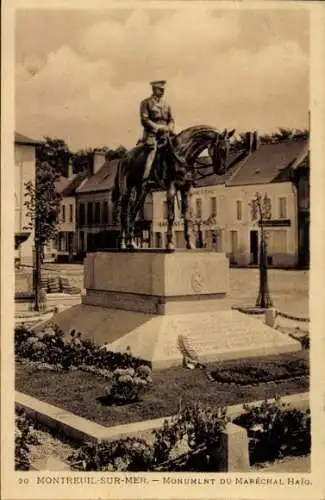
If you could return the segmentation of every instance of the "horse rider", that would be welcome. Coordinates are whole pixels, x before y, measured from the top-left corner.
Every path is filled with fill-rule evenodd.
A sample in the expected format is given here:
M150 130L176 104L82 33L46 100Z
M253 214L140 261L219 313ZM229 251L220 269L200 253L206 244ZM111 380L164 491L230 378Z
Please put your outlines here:
M152 91L152 95L141 102L140 109L140 115L141 123L144 129L142 141L146 146L148 150L148 154L146 159L146 163L143 176L143 182L147 182L149 178L151 170L156 153L159 139L169 134L174 135L174 122L170 106L166 102L163 98L165 91L166 80L162 80L160 81L151 81Z

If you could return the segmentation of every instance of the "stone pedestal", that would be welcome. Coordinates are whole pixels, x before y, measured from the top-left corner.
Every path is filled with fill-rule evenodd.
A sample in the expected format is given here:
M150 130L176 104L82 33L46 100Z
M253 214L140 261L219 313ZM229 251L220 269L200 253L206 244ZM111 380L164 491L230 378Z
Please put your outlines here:
M68 333L74 329L99 343L108 343L108 349L116 352L131 349L132 354L151 361L154 369L162 369L182 364L184 356L195 358L202 362L213 361L299 350L301 346L298 342L251 317L230 309L228 300L229 282L229 264L225 254L203 250L167 252L156 250L134 252L114 251L93 253L87 256L85 268L85 284L86 294L82 298L82 303L56 315L55 320L62 329Z

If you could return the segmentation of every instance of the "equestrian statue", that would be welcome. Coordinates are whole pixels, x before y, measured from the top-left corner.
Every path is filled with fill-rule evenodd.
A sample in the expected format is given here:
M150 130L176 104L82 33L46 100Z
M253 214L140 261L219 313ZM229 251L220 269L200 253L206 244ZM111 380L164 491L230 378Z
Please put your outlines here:
M135 222L149 192L155 189L165 190L167 194L167 250L174 250L173 235L173 225L175 218L175 196L180 195L181 212L184 222L184 236L187 250L194 248L190 201L193 184L196 178L197 165L200 165L199 155L207 149L215 175L221 175L226 172L228 155L230 146L229 141L236 130L219 132L213 127L201 125L188 128L175 135L174 130L174 121L170 107L163 98L165 90L166 81L151 81L152 95L140 103L140 117L143 128L143 137L134 148L128 151L119 161L115 177L112 195L115 217L120 223L120 238L119 245L121 249L136 249L134 236Z

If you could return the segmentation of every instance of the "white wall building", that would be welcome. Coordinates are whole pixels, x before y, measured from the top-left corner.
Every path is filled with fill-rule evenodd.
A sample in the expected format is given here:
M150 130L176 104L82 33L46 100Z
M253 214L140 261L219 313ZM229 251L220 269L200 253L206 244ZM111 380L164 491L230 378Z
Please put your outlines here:
M212 172L203 179L198 181L193 191L191 203L195 237L198 247L214 248L228 255L231 263L245 266L258 263L259 255L260 229L252 203L258 191L263 196L267 194L272 215L267 222L269 264L277 267L291 267L297 265L299 252L298 223L298 201L297 190L292 180L292 165L304 160L306 155L301 153L308 151L308 141L303 139L288 142L261 145L236 164L223 176L217 177ZM153 246L160 248L165 247L167 225L166 196L165 192L155 192L153 196ZM175 234L175 244L177 248L184 248L183 223L177 205L174 228Z
M25 187L26 183L31 182L35 185L36 171L36 146L40 142L32 139L15 132L15 146L14 150L15 158L15 258L19 263L31 265L33 257L34 237L34 228L29 229L30 219L27 215L27 208L24 204L26 200L25 195L26 191Z
M60 217L58 227L58 234L55 246L56 259L59 261L72 261L77 253L77 226L76 221L77 213L76 190L87 177L87 173L83 172L73 175L71 162L69 165L67 177L62 176L56 183L56 189L62 196L60 204Z

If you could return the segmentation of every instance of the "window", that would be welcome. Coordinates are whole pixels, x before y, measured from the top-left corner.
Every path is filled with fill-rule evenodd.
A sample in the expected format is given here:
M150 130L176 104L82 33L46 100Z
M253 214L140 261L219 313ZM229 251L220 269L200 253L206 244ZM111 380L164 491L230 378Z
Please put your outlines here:
M284 197L280 197L279 200L279 217L280 219L284 219L287 217L287 213L286 198Z
M69 221L72 222L73 222L73 205L71 204L69 204Z
M108 224L108 203L109 202L105 201L103 203L102 220L103 225L104 224Z
M272 207L271 198L266 196L264 199L264 214L265 212L264 218L267 219L271 219L272 217Z
M66 212L65 207L66 209L65 205L62 205L62 222L65 223L66 219Z
M257 220L259 215L258 210L257 200L255 198L251 203L251 220L253 221Z
M201 198L197 198L196 201L196 217L200 219L201 217L202 219L202 200Z
M88 202L87 207L87 222L88 224L92 224L93 222L93 204L92 202Z
M155 244L156 248L162 248L162 234L160 232L156 232L155 235Z
M236 217L238 221L242 220L242 204L241 200L237 200L236 203Z
M231 253L233 253L237 252L238 246L238 232L233 230L234 231L230 231L231 241Z
M217 198L215 197L211 197L210 202L210 214L213 218L214 217L217 215Z
M175 238L176 248L185 248L185 244L184 233L183 231L175 231Z
M95 224L100 224L100 202L96 202L95 205L95 209L94 220Z
M85 207L84 203L80 203L79 208L79 225L84 225L85 223Z

